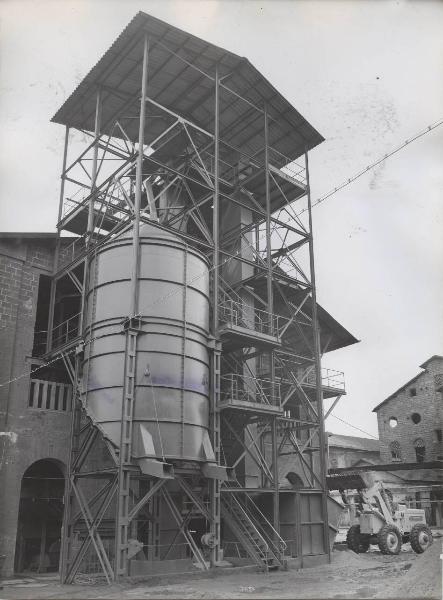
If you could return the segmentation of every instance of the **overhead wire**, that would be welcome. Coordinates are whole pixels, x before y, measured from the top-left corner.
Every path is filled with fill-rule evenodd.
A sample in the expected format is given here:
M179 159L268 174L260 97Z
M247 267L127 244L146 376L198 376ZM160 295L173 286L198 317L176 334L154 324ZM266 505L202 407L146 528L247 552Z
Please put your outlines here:
M338 185L322 195L311 204L312 207L316 206L321 203L334 194L351 184L372 169L400 151L418 139L426 135L443 124L443 118L437 121L427 126L427 127L406 140L400 145L396 147L382 157L378 159ZM309 208L305 208L296 214L299 215L307 211Z
M312 208L318 205L337 192L351 184L376 166L397 153L410 144L437 128L443 124L443 119L428 125L425 129L420 131L397 147L392 150L334 188L324 194L311 203ZM25 372L7 381L0 383L0 388L15 382L22 378L30 375L58 361L63 357L60 355L38 367ZM199 275L195 276L189 283L192 283L204 275L234 259L240 253L239 249L235 254L206 270ZM150 307L179 293L179 289L159 298L141 310L143 311ZM372 437L373 435L347 422L332 413L330 415L348 425ZM76 351L76 346L62 355L67 356ZM96 336L85 343L89 344L103 336ZM308 210L308 207L295 214L297 217ZM264 234L258 239L263 239L266 235ZM139 314L134 316L141 316Z
M344 420L332 413L331 413L327 416L331 416L345 424L373 438L374 439L378 440L380 438L378 438L372 434L367 431L360 428Z

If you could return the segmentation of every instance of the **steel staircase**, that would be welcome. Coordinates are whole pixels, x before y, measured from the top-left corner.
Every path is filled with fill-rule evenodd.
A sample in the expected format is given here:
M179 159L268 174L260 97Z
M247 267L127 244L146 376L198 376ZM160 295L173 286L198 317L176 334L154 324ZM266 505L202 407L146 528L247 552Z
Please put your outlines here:
M287 562L284 556L286 544L251 499L248 500L248 505L244 502L234 493L222 493L221 498L221 513L232 532L242 544L249 555L260 568L266 571L287 568ZM270 535L265 531L264 526L271 531Z

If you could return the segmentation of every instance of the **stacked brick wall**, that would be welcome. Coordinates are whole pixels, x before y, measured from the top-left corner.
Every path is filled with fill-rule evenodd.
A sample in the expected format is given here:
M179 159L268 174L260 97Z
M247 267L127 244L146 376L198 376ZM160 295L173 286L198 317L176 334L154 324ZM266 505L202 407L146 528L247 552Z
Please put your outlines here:
M69 432L70 415L63 412L29 409L28 402L35 318L40 274L52 274L54 251L52 239L0 239L0 384L13 380L0 387L0 466L1 474L0 497L0 555L6 556L1 574L8 576L13 572L19 501L22 476L26 469L38 459L55 459L62 467L66 464Z
M442 445L437 436L436 429L443 429L443 412L442 393L437 390L437 375L443 373L443 359L436 358L426 366L426 370L422 373L404 389L400 391L379 408L377 412L381 458L383 462L393 462L390 447L391 442L399 442L401 462L416 462L416 455L414 442L419 439L423 439L425 446L425 461L433 461L443 454ZM420 422L414 424L413 417L414 413L420 415ZM391 427L390 423L391 418L397 419L397 427ZM412 390L416 390L416 395L412 395Z

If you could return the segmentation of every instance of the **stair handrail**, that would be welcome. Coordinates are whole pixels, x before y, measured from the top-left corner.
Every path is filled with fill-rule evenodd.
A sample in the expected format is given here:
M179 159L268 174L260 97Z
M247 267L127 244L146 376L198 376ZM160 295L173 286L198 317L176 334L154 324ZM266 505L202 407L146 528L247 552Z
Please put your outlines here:
M250 515L254 521L258 524L265 537L267 542L276 553L278 559L278 555L283 554L287 547L287 544L278 532L252 499L246 496L246 500L245 504L248 509L250 509L250 504L252 504L252 509ZM271 530L273 536L276 538L277 542L275 542L261 524L261 522L253 512L254 511L259 514L261 519L265 522L267 527Z
M251 519L251 516L247 512L241 502L236 498L234 493L231 493L229 499L234 502L236 506L242 513L245 519L246 519L250 522L258 536L263 539L265 546L266 553L269 551L269 546L268 541L263 535L259 528L257 528L256 519Z
M265 542L268 548L268 551L271 550L277 560L281 561L281 557L287 548L287 544L277 531L251 498L246 495L245 507L234 492L229 494L229 495L236 503L251 522L254 528ZM254 511L259 514L261 518L269 528L277 540L277 544L264 528L263 525L254 513ZM238 481L234 481L229 483L228 487L241 491L241 487Z

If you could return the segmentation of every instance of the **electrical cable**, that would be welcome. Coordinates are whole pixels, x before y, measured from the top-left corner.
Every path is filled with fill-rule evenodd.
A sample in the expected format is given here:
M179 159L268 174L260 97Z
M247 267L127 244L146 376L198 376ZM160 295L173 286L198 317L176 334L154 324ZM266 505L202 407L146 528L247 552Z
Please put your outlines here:
M440 119L414 135L403 143L355 174L334 188L324 194L312 202L312 207L316 206L337 192L346 187L376 166L397 153L408 145L437 128L443 124L443 119ZM298 216L309 209L306 208L296 214Z
M331 416L345 424L377 440L380 439L378 438L372 434L352 424L344 420L332 413L330 413L327 417Z
M369 165L328 192L322 195L311 204L312 208L318 205L330 197L362 176L373 168L415 141L443 124L443 119L438 120L440 121L435 122L405 141L405 142ZM59 356L33 370L26 372L0 384L0 388L32 374L60 360L61 356ZM203 276L209 271L221 266L234 259L239 253L239 250L234 255L221 262L217 265L213 265L208 271L205 270L202 274L193 278L190 282L191 283ZM356 429L373 437L373 435L343 420L331 413L331 416ZM179 292L175 292L167 294L153 302L151 306L172 296ZM75 352L76 347L63 354L67 356ZM97 336L86 343L89 344L103 336ZM297 213L297 216L307 211L308 207ZM147 310L148 306L141 310ZM263 235L258 239L263 239Z

